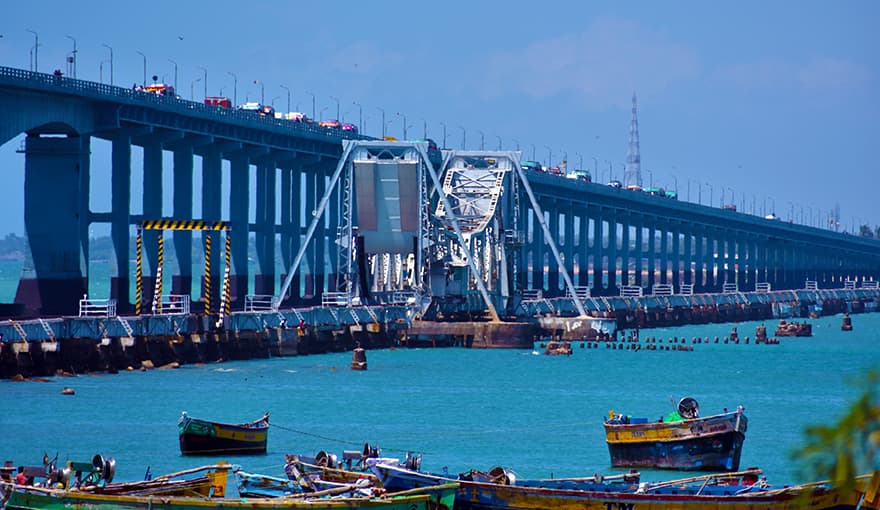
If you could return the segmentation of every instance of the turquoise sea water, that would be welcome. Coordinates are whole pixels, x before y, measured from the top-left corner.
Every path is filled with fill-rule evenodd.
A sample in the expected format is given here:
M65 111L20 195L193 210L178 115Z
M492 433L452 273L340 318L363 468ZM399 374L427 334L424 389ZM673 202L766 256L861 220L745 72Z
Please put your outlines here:
M209 463L211 459L180 456L176 424L182 410L196 417L229 422L249 421L270 410L269 452L265 456L229 458L251 471L280 475L285 452L313 454L322 449L341 454L343 449L360 449L365 441L381 446L384 454L403 457L406 449L424 452L423 469L459 471L505 465L527 477L570 476L612 472L601 423L608 410L655 419L671 410L670 398L695 397L706 415L742 404L750 421L740 467L759 466L774 484L802 481L797 468L791 463L790 452L803 443L805 426L834 423L858 392L849 380L880 364L880 314L854 315L854 333L840 332L840 315L813 320L814 338L783 338L780 345L698 344L692 352L582 349L577 344L572 357L550 357L523 350L401 349L368 352L369 371L349 371L350 353L344 353L190 366L177 369L53 379L49 382L0 382L0 457L22 464L37 464L44 451L64 459L87 460L97 453L117 458L117 479L141 479L148 465L154 475ZM731 325L703 325L642 331L644 336L724 337ZM671 479L683 473L642 470L642 480ZM738 324L740 335L754 337L756 322ZM72 386L77 395L61 396L63 386Z

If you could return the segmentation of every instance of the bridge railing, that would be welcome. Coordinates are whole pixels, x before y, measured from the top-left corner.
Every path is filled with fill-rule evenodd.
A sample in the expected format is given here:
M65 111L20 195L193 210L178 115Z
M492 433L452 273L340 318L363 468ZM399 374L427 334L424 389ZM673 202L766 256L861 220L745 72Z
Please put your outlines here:
M181 113L190 114L197 112L208 118L222 117L252 124L258 124L262 127L270 126L300 133L307 133L327 138L362 138L350 132L326 128L316 125L265 116L255 112L240 110L236 108L225 108L183 99L178 96L167 96L129 88L14 68L0 66L0 77L5 77L47 87L58 88L94 98L106 100L111 97L133 103L147 103L161 106Z
M625 285L620 287L620 297L643 297L644 289L639 286Z
M652 294L656 296L671 296L674 292L673 285L669 284L654 284L652 287Z
M79 317L112 317L116 316L116 299L92 299L84 298L79 301Z
M856 281L852 280L845 280L844 283L844 289L848 290L852 290L856 288Z
M762 293L767 293L771 292L771 284L767 282L757 282L755 288L755 292Z
M322 294L322 306L326 307L331 306L351 306L352 302L352 298L349 292L326 292Z
M522 302L535 302L543 300L542 290L538 289L526 289L522 291Z
M811 280L806 280L804 289L809 291L813 291L818 290L818 286L817 281ZM852 287L847 287L846 282L845 283L845 288L854 288L854 286Z
M877 290L880 286L880 282L876 281L863 281L861 284L861 288L866 289L870 289Z
M246 295L245 298L244 310L247 312L259 312L276 310L279 298L272 295Z
M582 300L590 298L591 294L590 287L586 286L574 286L574 296L572 293L571 289L567 289L566 293L566 297L570 299L571 298L576 297Z
M191 299L189 295L183 294L169 294L159 296L159 300L154 300L153 305L153 314L172 315L179 314L188 315L190 312Z
M722 293L725 294L737 293L738 292L738 284L734 283L723 283L722 288Z
M692 284L684 284L680 285L678 294L683 295L693 295L694 293L694 285Z

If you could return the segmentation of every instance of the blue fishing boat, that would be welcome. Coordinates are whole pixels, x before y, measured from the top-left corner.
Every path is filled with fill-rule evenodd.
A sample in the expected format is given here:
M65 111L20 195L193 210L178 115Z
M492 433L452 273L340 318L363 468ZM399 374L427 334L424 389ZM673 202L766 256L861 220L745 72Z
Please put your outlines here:
M687 397L679 402L678 409L655 422L650 422L645 418L634 418L612 412L604 424L612 467L654 468L684 470L721 471L738 471L743 443L748 422L744 414L744 409L741 405L735 410L705 417L699 416L699 405L693 398Z
M600 475L578 478L520 480L510 470L496 468L487 473L477 472L462 473L455 481L459 484L454 505L454 510L522 510L549 509L616 510L645 508L687 510L789 510L793 508L808 508L812 510L855 509L859 501L859 490L864 491L869 484L867 477L857 479L858 489L852 492L836 489L824 482L787 486L770 486L758 469L729 473L717 473L670 481L654 483L641 482L637 472L604 477ZM427 486L450 480L446 477L413 471L399 466L370 462L371 468L389 490Z

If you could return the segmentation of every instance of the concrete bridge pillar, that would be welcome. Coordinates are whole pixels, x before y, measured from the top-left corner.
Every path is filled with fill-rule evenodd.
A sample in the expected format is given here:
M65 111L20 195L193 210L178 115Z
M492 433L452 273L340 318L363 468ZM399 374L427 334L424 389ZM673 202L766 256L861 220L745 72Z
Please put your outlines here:
M274 295L275 287L275 213L276 193L275 162L270 160L263 160L258 163L256 169L256 192L255 196L256 206L255 228L256 254L258 270L254 280L254 293L262 295Z
M231 244L232 260L231 291L232 307L239 310L243 309L245 296L249 294L248 240L249 234L249 209L250 167L247 154L240 152L230 155L230 195L229 199L230 209Z
M682 230L684 235L683 254L683 261L684 263L682 284L692 285L694 283L693 264L693 236L694 238L693 224L682 224Z
M749 242L748 236L744 233L740 232L737 236L737 255L736 280L741 290L753 290L754 285L748 274L748 268L752 263L747 257Z
M86 136L42 137L36 134L28 134L25 143L25 166L24 217L28 250L14 302L23 304L28 312L46 315L73 315L78 309L78 301L87 291L86 269L88 240L87 235L90 138Z
M575 249L575 215L576 207L574 203L569 202L564 217L564 238L565 242L562 248L565 265L573 282L577 282L576 285L581 285L580 275L575 273L575 253L578 253ZM581 257L578 257L578 264L581 265ZM563 293L567 292L563 289Z
M634 222L635 232L635 285L642 287L646 287L649 286L648 282L643 281L643 274L645 270L644 263L645 256L644 251L644 241L643 237L644 223L645 221L643 216L638 216Z
M608 226L608 245L607 252L608 256L607 273L607 293L610 295L616 295L619 293L617 273L619 269L618 259L618 250L617 246L618 238L618 214L616 210L611 210L607 216Z
M604 295L606 290L604 282L605 266L603 256L605 253L604 245L605 239L605 218L601 208L597 207L591 211L591 216L593 220L593 226L592 247L591 251L593 260L592 270L593 280L592 293L596 295Z
M647 287L653 287L653 285L657 283L657 245L656 241L657 229L657 218L654 218L648 225L648 231L647 248L648 252L647 257L647 271L645 285Z
M280 211L281 215L280 222L280 247L283 266L282 280L286 279L287 273L291 268L294 258L300 247L300 235L302 231L301 197L302 191L301 179L302 175L301 164L294 161L286 163L281 163L281 198ZM293 306L300 303L300 278L301 272L297 272L291 282L289 296L282 296L284 306Z
M548 295L559 296L559 268L553 255L550 249L546 250L548 261L547 267ZM557 200L545 200L544 210L549 217L549 229L554 240L558 240L560 231L560 212ZM567 266L570 262L566 260Z
M202 154L202 181L201 185L202 199L202 207L201 216L204 221L211 222L218 222L222 220L221 194L222 190L222 154L219 149L213 146L208 146ZM222 287L222 267L224 240L218 231L206 230L201 233L203 246L206 239L210 239L211 249L208 279L210 283L210 292L206 294L203 281L201 295L211 311L218 311L220 304L220 294Z
M130 290L129 236L130 221L131 169L131 136L126 130L119 130L111 140L111 210L110 214L111 232L111 239L114 251L114 267L111 274L110 289L110 297L117 300L117 313L129 313L133 310L129 300Z
M670 224L665 220L658 223L660 237L660 255L659 259L660 263L660 284L669 284L669 277L670 251L669 234Z
M586 207L581 206L582 214L579 216L577 253L580 255L578 261L579 265L578 286L584 286L591 287L592 283L590 280L590 261L591 255L590 246L590 217Z
M194 190L193 175L193 159L194 153L192 145L183 140L173 149L173 210L172 215L175 220L193 220L193 203L192 199ZM172 278L172 294L192 295L192 267L193 263L192 254L192 231L184 230L175 230L173 234L173 243L178 265L177 270Z
M632 218L631 214L627 213L622 216L621 222L622 228L621 257L621 276L620 285L632 285L634 282L634 277L632 267L633 260L631 242Z
M158 139L154 138L143 143L143 187L142 208L144 220L157 220L162 218L163 178L163 156L162 145ZM148 303L142 310L149 310L155 286L158 267L158 239L162 232L158 230L145 230L142 235L143 243L142 249L146 263L142 265L142 290L141 303Z
M695 239L694 256L695 267L694 272L694 290L697 292L703 292L706 287L706 278L707 276L705 267L707 246L706 245L706 229L703 225L698 226L694 225L694 232Z
M681 274L682 270L681 258L682 244L681 237L682 231L680 223L679 224L671 225L672 229L672 270L671 283L676 290L680 287L682 280Z

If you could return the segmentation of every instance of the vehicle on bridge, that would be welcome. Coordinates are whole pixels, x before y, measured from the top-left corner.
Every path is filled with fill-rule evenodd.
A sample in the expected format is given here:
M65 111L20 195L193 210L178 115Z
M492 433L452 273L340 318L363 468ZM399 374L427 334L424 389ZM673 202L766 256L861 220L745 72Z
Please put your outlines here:
M346 131L354 133L358 133L358 127L351 123L342 123L341 125L341 129L342 131Z
M204 104L211 106L215 106L225 108L231 108L232 104L230 99L224 96L209 96L204 99Z
M622 183L618 180L612 180L608 182L608 186L615 188L621 189L623 187Z
M576 169L567 175L567 178L576 180L584 182L591 182L591 173L585 170Z
M631 184L626 186L626 189L632 191L641 191L644 189L639 185L635 184Z
M677 192L667 190L665 193L666 198L668 198L674 200L678 200L678 197Z
M655 187L647 187L642 190L648 195L665 197L666 195L665 191L663 188Z
M154 83L147 85L143 87L143 91L149 93L153 93L158 95L176 97L175 90L173 86L168 84L158 83Z
M339 121L334 119L330 119L332 120L326 120L320 121L319 125L322 127L330 129L340 129L341 125Z
M522 161L520 164L523 170L529 170L541 172L545 172L545 170L541 163L536 161Z
M264 105L258 102L247 102L237 107L239 110L253 112L264 116L275 117L275 109L270 105Z
M736 212L737 210L737 206L734 204L725 204L721 206L723 210L728 210Z

